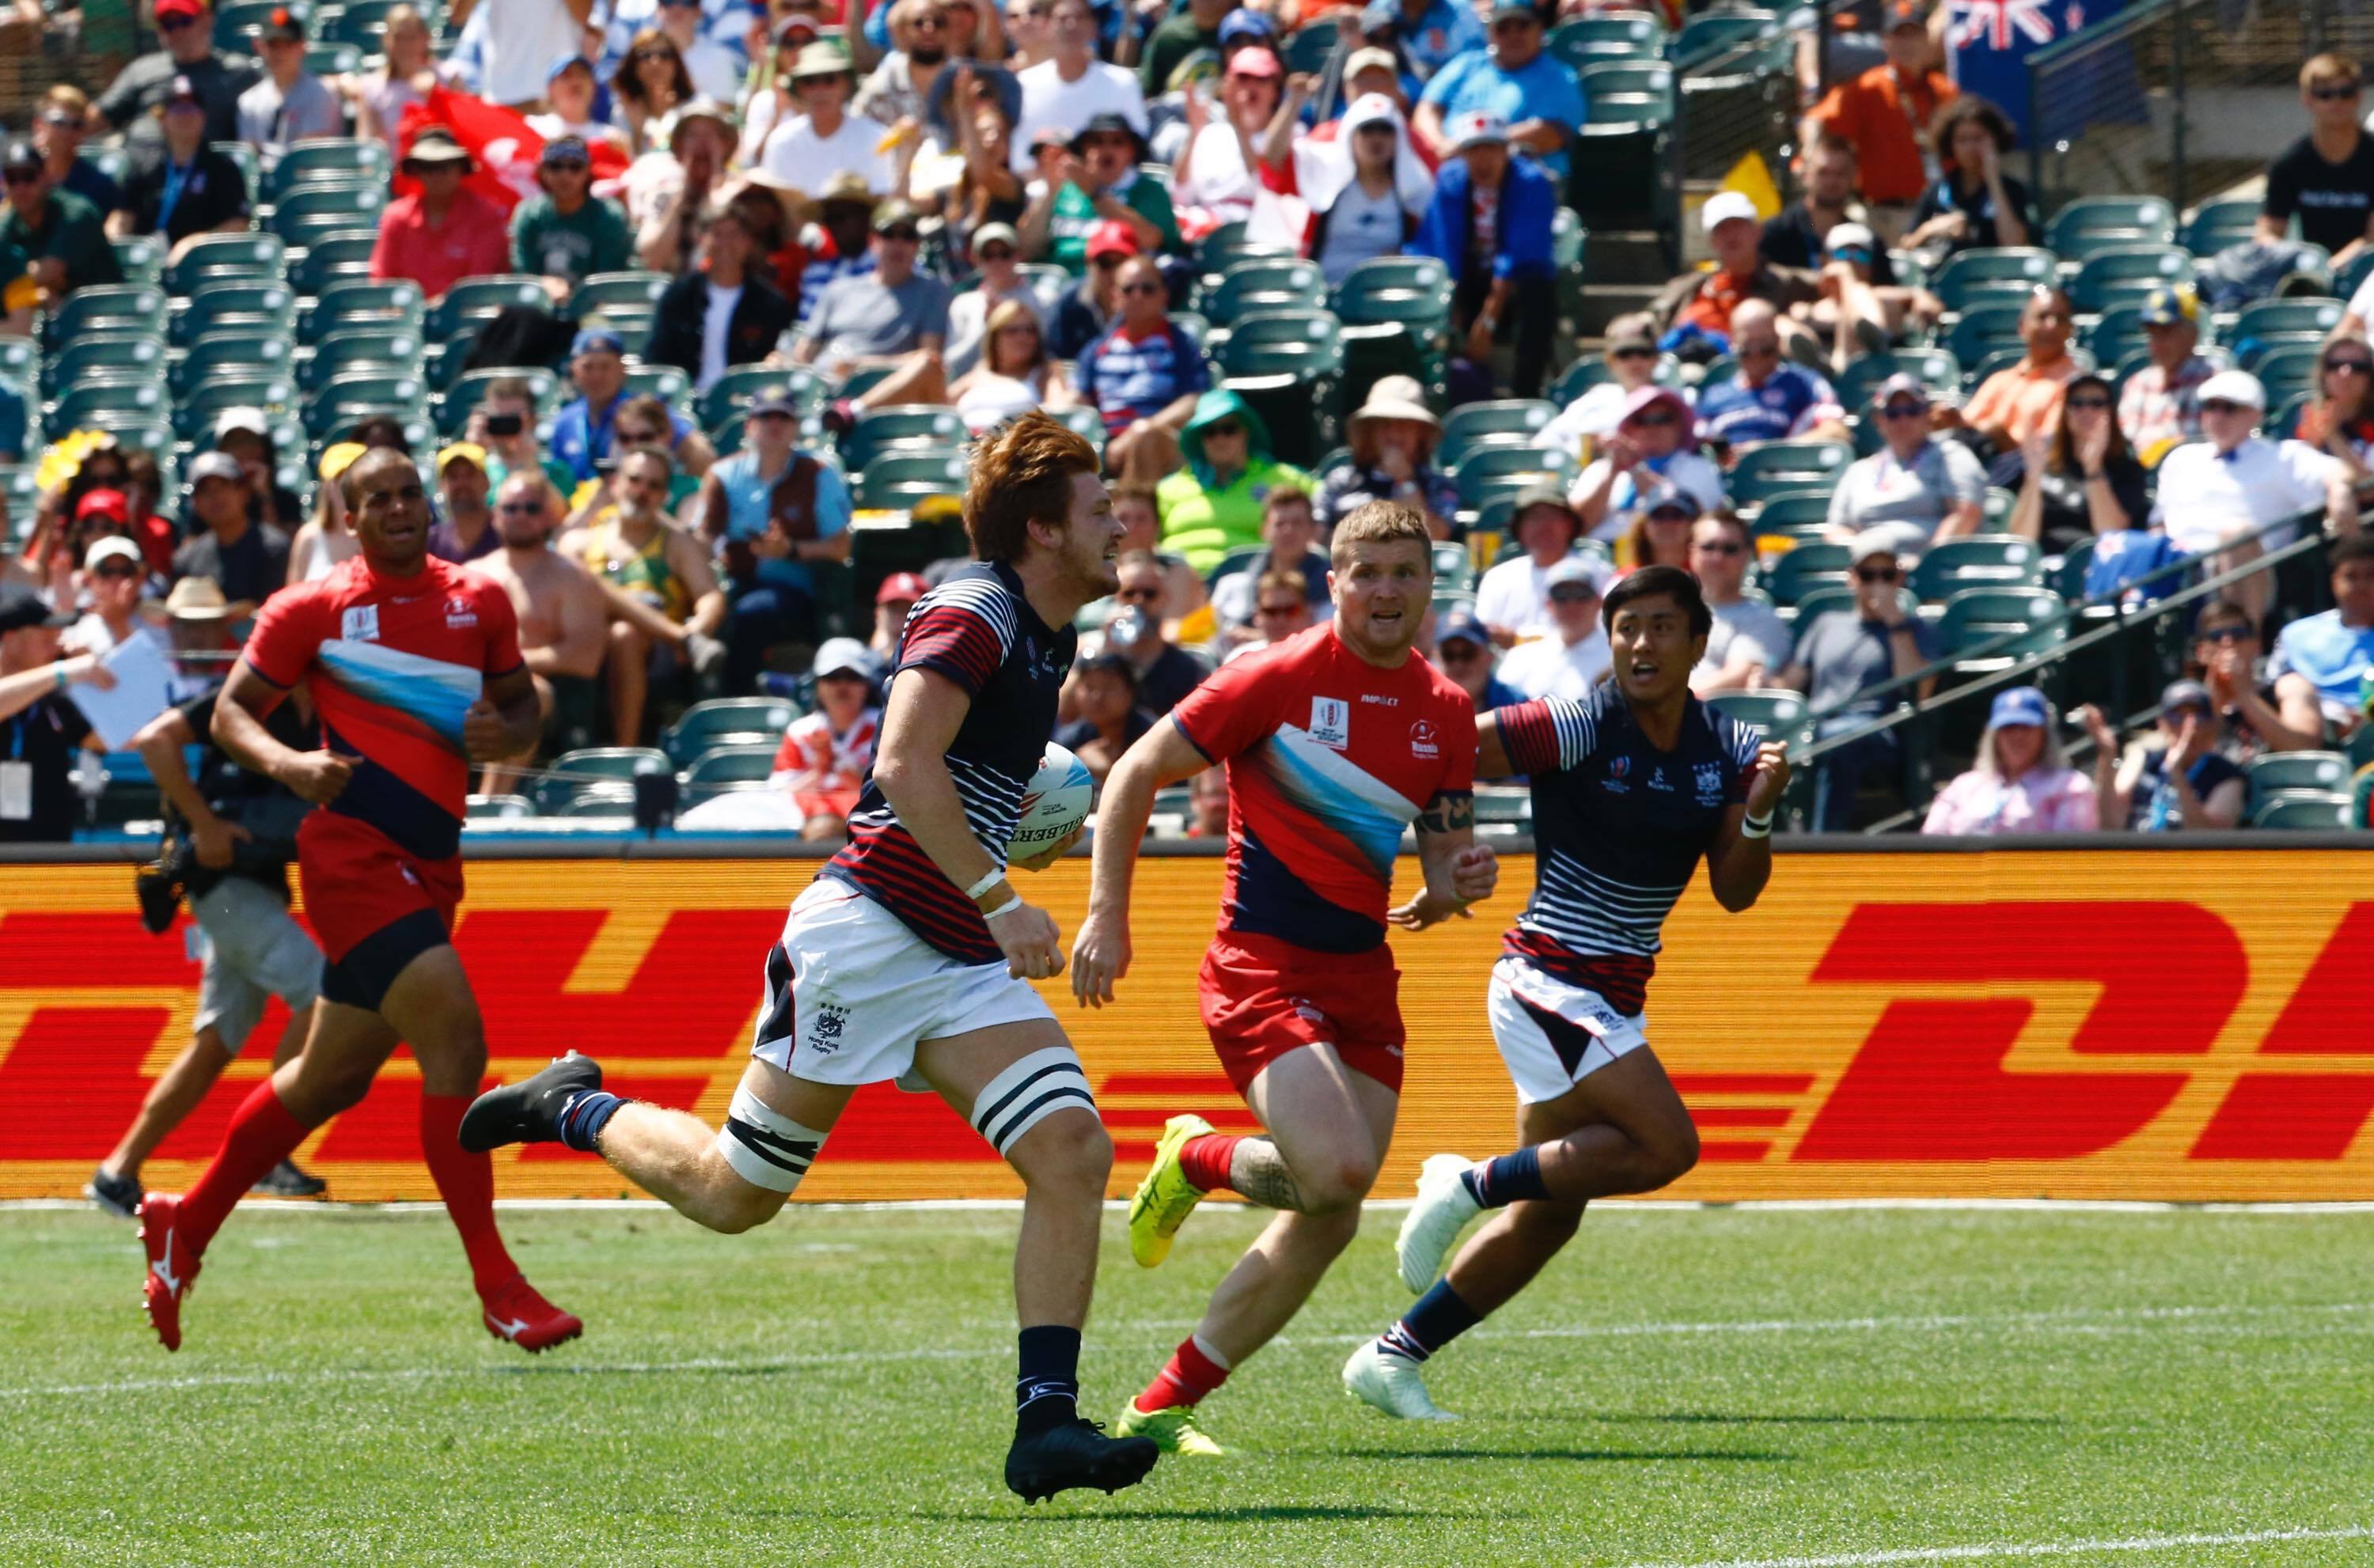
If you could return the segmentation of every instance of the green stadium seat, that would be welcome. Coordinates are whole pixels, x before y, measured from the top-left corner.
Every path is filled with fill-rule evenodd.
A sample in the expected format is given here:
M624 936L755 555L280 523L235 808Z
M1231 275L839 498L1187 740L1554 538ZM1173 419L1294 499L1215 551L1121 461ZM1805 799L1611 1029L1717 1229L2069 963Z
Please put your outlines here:
M1816 586L1843 586L1851 563L1849 546L1822 543L1801 543L1782 553L1761 569L1759 582L1777 606L1799 605L1807 592Z
M210 443L215 421L221 413L231 408L258 408L272 414L296 407L299 389L286 373L271 377L221 376L195 387L173 402L171 426L178 439L193 443ZM301 450L302 432L299 445L290 450Z
M1941 657L1949 661L1958 680L2002 670L2027 656L2049 651L2065 640L2069 615L2063 601L2048 588L1979 588L1962 589L1946 601L1937 627ZM1987 648L1985 654L1972 655L1971 649ZM1998 646L1987 647L1998 638L2005 639Z
M73 291L54 313L44 316L44 340L53 347L87 334L104 333L141 333L163 341L168 321L168 295L159 287L127 286L88 286Z
M284 283L242 281L205 284L168 318L168 340L173 346L187 347L211 333L227 331L288 337L295 328L299 298Z
M357 228L310 238L303 256L288 267L288 283L302 296L318 296L334 284L343 281L368 281L370 259L378 239L374 230Z
M2042 554L2034 541L2013 535L1986 535L1948 540L1933 546L1913 569L1910 585L1924 601L1944 601L1960 590L1981 587L2027 587L2042 582Z
M1378 378L1391 374L1411 374L1428 389L1440 386L1444 378L1452 294L1448 269L1433 257L1379 257L1357 266L1334 288L1330 304L1339 322L1346 363L1345 398L1356 404Z
M1787 743L1794 751L1812 742L1813 720L1806 697L1801 693L1782 688L1726 691L1707 698L1706 706L1717 713L1759 731L1766 740Z
M2290 791L2343 792L2347 787L2353 771L2345 754L2328 751L2263 753L2244 764L2244 776L2253 804Z
M543 814L567 819L587 819L605 821L631 820L634 811L634 797L631 786L615 783L584 785L555 808Z
M593 785L630 783L639 769L652 768L672 772L673 765L665 753L653 748L617 746L584 748L565 752L552 761L534 785L535 798L546 813L556 812L581 790Z
M96 380L162 380L167 368L166 346L146 333L96 333L74 337L41 362L41 377L49 392L59 393Z
M2262 203L2257 197L2236 197L2203 203L2184 226L2183 242L2193 257L2207 260L2229 246L2252 239Z
M687 404L692 382L683 370L672 366L656 367L635 365L626 369L623 394L627 396L656 396L675 409L681 409Z
M296 186L286 192L271 216L271 230L290 246L301 246L325 235L346 230L376 227L390 197L385 182L363 184L321 182Z
M184 395L211 380L225 376L288 377L293 370L293 357L288 339L281 334L218 333L199 341L171 370L170 381L178 395Z
M2350 794L2335 791L2290 790L2274 794L2254 807L2249 819L2251 827L2298 831L2339 831L2346 828Z
M1216 326L1230 326L1239 315L1253 310L1320 310L1328 304L1328 290L1318 267L1308 261L1257 258L1233 263L1219 275L1218 286L1202 290L1196 309Z
M1298 466L1312 463L1340 441L1339 397L1346 370L1345 349L1337 319L1325 310L1255 310L1240 316L1216 355L1220 379L1252 405L1268 427L1276 457Z
M687 766L709 750L726 745L779 745L784 731L805 712L801 705L782 696L757 696L711 699L692 705L659 736L662 748L678 767Z
M1303 73L1315 76L1323 70L1336 47L1340 32L1338 18L1332 16L1322 16L1299 27L1287 41L1284 66L1290 73Z
M344 329L329 333L318 342L311 357L298 363L297 379L301 391L315 392L337 375L365 369L409 373L418 363L425 343L418 331Z
M499 821L512 821L531 818L537 814L533 802L527 797L516 794L487 795L471 794L465 800L465 820L473 822L492 820Z
M570 309L580 319L599 315L606 319L612 309L652 309L673 280L668 275L654 272L630 271L592 275L582 281L572 293Z
M425 325L425 301L419 286L406 279L378 282L365 279L332 282L316 298L300 306L297 327L301 341L317 341L330 333L353 329L421 333Z
M2312 392L2316 386L2321 346L2318 342L2307 341L2274 345L2245 367L2262 382L2270 404L2274 406L2302 392Z
M418 427L421 438L414 445L424 445L431 431L428 417L426 384L417 374L366 369L337 374L304 400L303 416L309 439L323 442L369 415L387 414Z
M840 445L843 464L852 472L862 472L878 456L899 448L946 451L960 447L970 436L961 418L949 407L916 404L886 406L864 412Z
M1959 392L1960 366L1949 349L1905 347L1883 353L1863 355L1850 361L1832 382L1843 406L1851 414L1867 413L1878 387L1890 377L1900 373L1913 376L1934 395Z
M1494 495L1512 495L1541 485L1564 490L1570 486L1578 466L1569 453L1516 444L1489 444L1472 448L1452 475L1463 509L1480 511Z
M1755 513L1751 528L1757 536L1776 535L1802 539L1817 539L1827 524L1831 501L1827 495L1793 494L1780 496L1766 501Z
M1675 68L1665 62L1646 57L1603 59L1581 66L1579 80L1586 96L1591 123L1604 124L1632 123L1662 127L1674 120L1675 101Z
M2194 277L2194 263L2190 253L2177 245L2117 245L2098 250L2085 260L2068 287L2072 302L2080 312L2097 312L2119 304L2140 304L2145 295L2160 287L2191 286Z
M384 188L393 171L393 153L386 144L376 140L316 138L292 144L264 180L265 198L284 205L292 192L314 184L372 184Z
M1557 415L1557 405L1547 401L1515 399L1466 404L1451 411L1444 419L1441 436L1435 453L1436 465L1446 470L1455 469L1466 452L1488 441L1513 441L1530 448L1538 433Z
M1559 25L1548 37L1545 49L1554 59L1577 71L1605 62L1662 59L1664 29L1657 18L1640 11L1606 13L1572 18Z
M775 742L762 744L732 744L716 746L699 755L683 771L682 779L684 802L688 806L727 792L734 789L763 786L770 775L779 746Z
M475 409L483 398L487 388L499 380L514 379L527 381L534 394L539 417L548 416L558 410L565 396L561 378L551 369L539 366L500 367L464 372L444 390L449 400L457 401L466 409Z
M466 279L455 285L429 313L426 328L432 338L442 338L466 323L475 327L509 307L544 309L551 303L539 278L524 275L501 275Z
M876 456L859 474L854 488L855 505L862 509L909 510L921 501L936 497L961 497L965 491L970 468L961 451L890 449Z
M305 69L318 77L332 78L359 74L364 62L364 51L355 44L318 41L310 44L305 53Z
M257 148L243 141L219 141L210 144L212 147L240 168L251 205L254 205L261 202L260 158ZM217 24L217 39L226 36Z
M2175 210L2167 200L2155 196L2098 196L2071 201L2055 213L2046 225L2045 245L2063 261L2081 263L2099 251L2121 246L2173 244L2175 238Z
M112 240L112 244L123 282L128 285L152 287L160 285L167 251L163 241L158 236L133 236Z
M1059 411L1050 411L1052 417L1081 436L1101 453L1107 442L1107 431L1100 415L1094 407L1075 406Z
M2022 347L2018 328L2026 306L2017 302L1983 303L1965 310L1949 333L1945 345L1964 370L1965 387L1975 386L1972 369L1991 356L2006 349L2018 350Z
M223 281L280 282L285 276L285 246L276 234L206 235L194 240L179 257L167 264L162 281L167 291L177 297L191 296L203 284Z
M2321 342L2339 326L2346 303L2338 298L2291 298L2257 300L2240 310L2231 326L2220 335L2246 364L2252 357L2248 348L2253 342L2303 335Z
M21 388L33 386L37 380L41 354L39 345L31 337L14 334L0 334L0 377Z
M1722 12L1702 12L1688 18L1668 42L1667 55L1676 65L1686 67L1725 50L1762 38L1778 27L1779 19L1771 10L1744 9Z
M1726 480L1726 490L1735 505L1757 502L1784 492L1834 488L1854 457L1850 444L1836 441L1794 439L1765 443L1743 451Z

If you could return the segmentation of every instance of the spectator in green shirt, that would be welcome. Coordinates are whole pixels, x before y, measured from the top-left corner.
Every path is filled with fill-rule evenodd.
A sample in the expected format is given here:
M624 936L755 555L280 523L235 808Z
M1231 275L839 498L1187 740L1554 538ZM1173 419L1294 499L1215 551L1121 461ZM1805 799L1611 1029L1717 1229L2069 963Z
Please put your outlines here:
M1066 147L1058 136L1042 133L1033 148L1039 172L1019 227L1024 253L1056 263L1076 276L1086 270L1086 243L1089 231L1103 220L1120 221L1130 229L1143 255L1179 250L1180 235L1169 192L1158 181L1140 176L1138 166L1146 157L1146 144L1123 116L1111 112L1094 115Z
M78 287L122 283L123 275L99 211L85 199L55 187L41 154L30 140L12 141L0 157L0 173L8 205L6 217L0 217L0 285L29 275L43 310L53 310Z
M1186 9L1170 15L1152 30L1146 40L1140 67L1143 94L1149 102L1169 90L1169 78L1180 64L1199 50L1219 53L1221 21L1238 7L1239 0L1191 0Z
M581 137L566 135L545 144L536 173L541 193L522 202L513 216L512 241L516 270L541 277L557 308L566 307L576 287L592 275L629 269L632 264L632 239L624 214L615 203L593 194L589 148Z
M1290 486L1308 495L1316 494L1316 485L1305 472L1274 459L1267 427L1237 392L1216 388L1204 393L1178 439L1184 467L1162 479L1156 489L1163 548L1183 555L1196 572L1207 572L1233 551L1261 545L1263 508L1273 488Z

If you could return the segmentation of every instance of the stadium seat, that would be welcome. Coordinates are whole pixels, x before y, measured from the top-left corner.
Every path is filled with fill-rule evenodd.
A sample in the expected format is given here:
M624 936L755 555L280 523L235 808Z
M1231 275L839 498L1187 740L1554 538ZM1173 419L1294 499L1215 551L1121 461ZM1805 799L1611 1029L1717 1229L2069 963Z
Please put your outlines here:
M217 333L200 341L170 369L170 383L179 395L186 395L209 380L227 376L287 377L292 369L292 351L287 337L274 333Z
M1758 538L1769 536L1785 537L1805 542L1817 541L1827 522L1831 502L1828 496L1806 493L1783 495L1766 501L1754 514L1751 530Z
M653 306L673 280L668 275L655 272L629 271L592 275L582 281L571 293L570 309L580 319L605 314L613 307L645 308Z
M419 285L405 279L379 282L365 279L335 281L323 288L315 298L300 305L297 328L301 341L314 342L332 332L349 329L421 333L425 324L425 303Z
M533 785L534 797L544 811L553 814L582 790L591 785L629 783L639 771L652 768L671 772L673 766L665 752L652 748L627 746L582 748L567 752L553 760Z
M1231 326L1239 315L1254 310L1320 310L1328 304L1328 289L1317 265L1307 261L1258 258L1235 262L1220 274L1217 287L1200 289L1196 310L1216 326Z
M1571 484L1577 467L1571 455L1548 450L1511 444L1477 446L1469 452L1453 474L1463 509L1477 509L1494 491L1510 494L1537 486L1553 486L1563 491Z
M689 806L737 788L762 786L770 776L780 743L771 742L758 744L720 744L700 755L683 771L682 779L684 803Z
M1948 334L1946 345L1964 371L1965 388L1975 386L1973 368L1999 351L2022 349L2019 329L2025 305L2014 302L1980 304L1964 311Z
M336 375L366 369L408 373L417 362L425 345L418 332L347 329L331 333L318 342L311 357L299 362L297 379L300 389L308 392L318 390Z
M1545 41L1546 53L1575 71L1609 61L1661 59L1664 29L1657 18L1642 12L1628 11L1574 18L1559 25Z
M1323 70L1336 47L1339 36L1338 18L1333 16L1321 16L1299 26L1287 40L1284 63L1287 72L1317 75Z
M285 249L279 237L271 234L250 233L203 236L193 240L180 256L168 263L162 280L167 292L178 297L190 296L205 282L241 280L278 283L285 277Z
M2251 348L2255 342L2302 333L2320 341L2338 328L2346 305L2340 298L2295 298L2258 300L2243 308L2221 337L2246 365L2255 357Z
M1964 311L1975 305L2008 302L2021 305L2033 287L2056 281L2055 258L2050 251L2036 246L1967 249L1949 257L1931 278L1929 287L1951 311Z
M345 229L311 239L304 255L288 268L288 281L302 297L317 296L334 283L341 281L368 281L370 259L378 238L372 229Z
M560 378L550 369L540 366L490 368L464 373L444 391L447 400L456 402L466 411L476 408L491 384L499 380L514 379L527 381L533 393L539 417L547 417L558 408L564 396Z
M1784 742L1796 751L1812 741L1813 720L1805 696L1784 687L1722 692L1708 698L1705 706L1723 716L1758 730L1766 740Z
M1469 451L1493 439L1531 446L1536 434L1557 415L1557 405L1545 401L1513 399L1464 404L1447 414L1435 455L1435 464L1445 470L1455 469Z
M273 415L295 406L299 393L295 383L285 374L270 377L220 376L195 387L174 401L171 412L171 426L177 438L193 443L210 442L214 422L222 412L233 408L257 408Z
M2303 390L2281 401L2262 422L2262 432L2267 439L2277 440L2291 439L2297 435L2301 415L2315 397L2315 392Z
M1880 383L1898 373L1914 376L1933 394L1958 392L1961 369L1952 352L1945 348L1907 348L1860 356L1848 363L1832 384L1849 413L1865 413Z
M242 141L217 141L210 144L211 147L240 168L251 205L255 205L261 203L260 158L255 146Z
M776 747L791 723L804 713L800 704L778 696L711 699L693 705L660 735L660 745L678 767L688 766L693 760L716 746L764 744Z
M1333 292L1331 306L1339 322L1346 366L1345 396L1357 400L1377 377L1396 373L1412 374L1430 388L1440 381L1453 294L1447 267L1432 257L1379 257L1356 267Z
M2258 197L2236 197L2203 203L2184 226L2183 242L2193 257L2207 260L2229 246L2252 239L2262 203Z
M112 240L112 245L124 284L135 286L159 286L166 255L166 247L157 236L132 236Z
M289 246L304 246L320 238L344 230L375 227L389 199L386 183L379 181L367 184L312 183L288 189L274 210L271 218L271 230Z
M154 379L112 381L86 380L65 390L43 419L44 428L54 436L83 427L113 428L109 415L142 422L168 420L171 407L170 394L163 380L160 363L159 375Z
M683 370L672 366L655 366L632 365L626 370L622 392L625 396L656 396L675 409L682 409L688 402L691 381Z
M1660 126L1672 123L1675 114L1675 67L1651 58L1606 60L1586 64L1579 73L1592 123L1612 123L1621 121Z
M2027 587L2042 581L2042 556L2032 540L2012 535L1988 535L1948 540L1933 546L1913 569L1910 584L1923 601L1943 601L1962 589L2002 586Z
M1299 465L1311 463L1340 440L1339 397L1346 366L1339 322L1330 311L1321 310L1253 310L1240 316L1216 355L1220 378L1255 409L1270 431L1274 451L1280 460Z
M1678 66L1685 67L1731 47L1763 37L1778 26L1778 18L1772 11L1750 9L1704 12L1690 18L1672 38L1667 46L1668 57Z
M465 819L472 822L490 820L506 821L532 818L536 814L534 803L528 797L516 794L488 795L471 794L465 800Z
M1734 505L1757 502L1788 490L1833 489L1854 456L1848 443L1824 440L1794 439L1765 443L1744 451L1726 480L1726 488Z
M2374 250L2366 250L2351 260L2334 277L2332 293L2345 300L2351 299L2368 276L2374 275Z
M1072 408L1050 412L1052 418L1081 436L1101 453L1106 444L1108 433L1100 414L1094 408L1076 404Z
M1851 565L1850 546L1822 543L1802 543L1781 554L1762 569L1759 582L1777 606L1799 605L1807 591L1816 585L1842 586Z
M2271 407L2299 393L2315 391L2321 345L2316 341L2282 344L2269 348L2253 362L2245 366L2262 383Z
M1949 661L1957 678L1992 673L2030 655L2048 651L2065 639L2068 611L2060 597L2045 588L1965 588L1947 600L1937 627L1942 660ZM1985 653L1973 655L1971 650L1984 648Z
M2120 246L2172 244L2175 239L2175 211L2168 202L2157 196L2096 196L2071 201L2055 213L2046 225L2045 246L2065 262L2080 263L2100 251Z
M2121 304L2140 304L2152 290L2162 287L2192 285L2195 267L2190 253L2175 245L2112 245L2097 251L2084 261L2068 287L2073 304L2080 312L2095 312Z
M428 418L426 383L416 374L364 370L337 374L304 400L304 421L309 437L317 441L326 440L368 415L387 413L418 428L419 437L412 442L417 447L426 444L432 432Z
M814 412L823 404L827 385L816 372L804 368L747 365L729 369L700 395L693 411L696 421L708 429L741 412L753 392L773 389L786 392L802 413Z
M843 464L852 473L862 472L879 455L897 449L920 449L945 452L959 447L969 437L965 425L953 409L942 406L916 404L888 406L864 411L840 446Z
M501 275L466 279L455 285L429 313L426 328L432 338L442 338L466 322L476 326L509 307L543 309L551 303L539 278L523 275Z
M2335 751L2265 752L2244 764L2244 775L2252 803L2291 791L2339 792L2345 790L2352 772L2347 756Z
M1794 608L1793 625L1801 630L1823 614L1838 611L1854 611L1858 603L1855 585L1839 580L1821 580L1804 591ZM1899 589L1898 594L1899 607L1908 619L1918 616L1918 603L1909 589Z
M916 450L895 448L881 451L859 474L853 489L855 505L862 509L911 509L917 502L934 497L961 497L965 491L970 468L961 451L951 450Z
M317 138L291 144L263 181L265 198L284 205L291 193L312 184L374 185L383 190L393 170L393 153L386 144L377 140Z
M1241 221L1221 225L1205 237L1196 246L1195 262L1198 272L1204 277L1216 279L1235 261L1255 258L1293 259L1290 248L1250 240L1247 236L1247 225Z
M629 821L634 813L634 797L631 786L611 783L586 785L547 814L567 819L590 819L605 821Z
M168 339L175 346L187 347L209 333L231 330L288 337L296 326L298 298L292 289L278 282L255 283L244 280L204 285L182 306L169 315Z
M55 395L95 380L158 380L166 371L166 348L155 336L136 333L94 333L72 338L41 362L41 376L46 391Z
M97 333L143 333L162 341L167 328L168 297L162 288L135 286L89 286L73 291L55 312L44 316L45 341L53 347L76 338Z
M2251 827L2299 831L2337 831L2345 828L2350 796L2343 791L2290 790L2274 794L2254 806L2249 820Z

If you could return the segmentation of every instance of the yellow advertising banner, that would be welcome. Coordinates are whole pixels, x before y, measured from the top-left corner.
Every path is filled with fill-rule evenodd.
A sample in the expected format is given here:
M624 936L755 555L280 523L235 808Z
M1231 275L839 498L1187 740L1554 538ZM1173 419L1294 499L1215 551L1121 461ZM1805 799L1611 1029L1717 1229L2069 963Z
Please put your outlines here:
M2049 1197L2185 1200L2374 1199L2374 890L2362 852L2183 850L1784 854L1757 908L1729 917L1697 886L1673 916L1648 1007L1649 1036L1697 1117L1704 1158L1668 1195L1711 1200L1872 1197ZM511 1079L572 1047L601 1059L614 1089L721 1118L746 1055L767 952L813 860L474 861L457 941L486 1015L495 1076ZM0 1198L72 1196L129 1122L146 1091L188 1039L200 973L183 927L159 938L140 928L123 867L0 867ZM1212 930L1223 868L1216 858L1148 858L1137 876L1134 965L1116 1009L1077 1012L1060 980L1046 988L1087 1064L1120 1151L1114 1192L1128 1190L1167 1116L1193 1108L1231 1131L1254 1125L1220 1072L1196 1012L1196 971ZM1485 1022L1484 991L1501 930L1532 884L1529 857L1504 863L1501 897L1474 919L1394 941L1409 1038L1404 1114L1380 1194L1404 1195L1423 1156L1446 1150L1481 1156L1512 1141L1514 1098ZM1009 1170L938 1100L879 1086L860 1093L799 1196L815 1200L1015 1197ZM433 1197L417 1146L417 1072L400 1056L364 1104L317 1130L298 1156L349 1200ZM147 1168L147 1185L169 1191L194 1176L282 1027L277 1003L225 1081ZM537 1147L497 1157L503 1196L616 1197L622 1180L583 1154ZM1028 894L1072 930L1085 900L1087 861L1075 858L1028 883Z

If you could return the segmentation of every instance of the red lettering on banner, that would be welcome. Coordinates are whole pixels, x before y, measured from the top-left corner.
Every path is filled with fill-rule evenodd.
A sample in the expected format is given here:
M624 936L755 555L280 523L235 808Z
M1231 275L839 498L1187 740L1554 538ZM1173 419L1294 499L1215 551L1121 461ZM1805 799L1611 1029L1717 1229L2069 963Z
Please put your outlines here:
M2188 1157L2202 1160L2341 1160L2374 1111L2374 1073L2246 1073L2239 1077ZM2374 1030L2369 1030L2366 1005L2374 993L2374 903L2353 904L2259 1046L2259 1054L2268 1056L2374 1055Z
M99 1159L130 1124L147 1090L138 1068L170 1014L162 1006L87 1007L53 1006L35 1010L0 1063L0 1103L12 1108L0 1121L0 1160Z
M2247 960L2235 931L2216 915L2190 903L2041 901L1858 906L1809 977L1816 984L2016 986L2042 982L2098 983L2102 991L2069 1045L2078 1054L2197 1055L2208 1051L2248 986ZM1951 1162L2082 1158L2115 1145L2153 1121L2186 1083L2189 1073L2005 1072L2002 1066L2034 1010L2026 998L1891 1001L1791 1155L1795 1162Z

